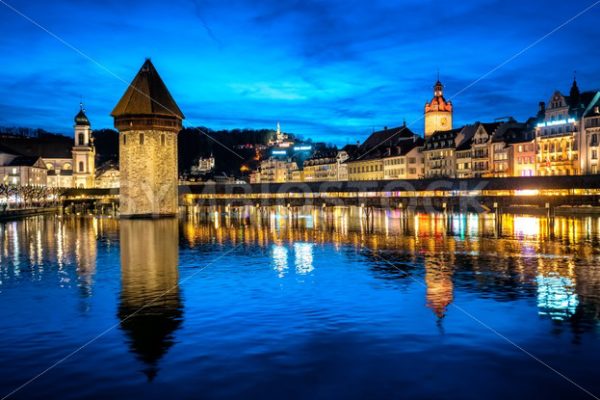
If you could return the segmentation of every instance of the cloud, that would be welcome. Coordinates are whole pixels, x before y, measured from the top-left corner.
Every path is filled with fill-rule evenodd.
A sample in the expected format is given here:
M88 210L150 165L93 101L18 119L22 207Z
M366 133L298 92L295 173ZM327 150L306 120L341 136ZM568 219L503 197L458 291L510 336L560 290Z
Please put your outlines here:
M344 1L288 0L178 0L137 0L127 1L57 0L51 4L14 0L15 6L128 82L147 56L151 56L176 100L188 117L187 125L207 125L215 128L272 127L277 120L306 137L336 139L344 143L350 138L364 138L372 129L415 121L415 130L422 131L422 107L432 94L432 86L439 68L449 98L583 9L585 5L561 1L467 0L451 4L441 0L348 0ZM71 132L73 110L82 94L95 128L113 126L108 114L124 90L124 83L5 8L1 8L0 51L3 55L3 67L0 71L0 93L6 106L0 109L0 124L41 126ZM523 119L536 112L538 100L546 100L555 88L568 91L573 70L577 70L582 89L599 88L600 58L593 39L600 7L571 23L453 99L457 124L509 115Z

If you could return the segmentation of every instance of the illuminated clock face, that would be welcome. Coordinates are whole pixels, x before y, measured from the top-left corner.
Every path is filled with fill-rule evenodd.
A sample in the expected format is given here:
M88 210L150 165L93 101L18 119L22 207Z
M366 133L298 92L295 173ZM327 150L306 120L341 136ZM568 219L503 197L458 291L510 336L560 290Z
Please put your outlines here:
M441 125L442 127L446 127L448 123L448 121L446 117L442 117L444 118L441 118Z

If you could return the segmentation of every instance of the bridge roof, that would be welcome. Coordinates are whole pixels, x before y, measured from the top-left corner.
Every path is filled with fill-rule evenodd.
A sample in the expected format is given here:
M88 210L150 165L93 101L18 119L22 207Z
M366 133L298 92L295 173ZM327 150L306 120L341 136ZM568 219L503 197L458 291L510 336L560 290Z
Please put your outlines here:
M544 190L577 189L600 189L600 176L590 175L586 176L563 176L541 177L455 179L386 180L380 181L315 182L266 183L260 184L221 184L180 186L179 190L180 194L220 194L287 193L344 192L348 193L371 192L436 191L434 190L449 191L506 190Z

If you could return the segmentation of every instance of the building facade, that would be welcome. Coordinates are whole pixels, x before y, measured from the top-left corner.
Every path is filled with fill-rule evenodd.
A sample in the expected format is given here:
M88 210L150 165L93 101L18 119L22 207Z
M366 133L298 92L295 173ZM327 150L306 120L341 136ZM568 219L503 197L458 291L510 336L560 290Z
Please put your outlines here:
M425 163L422 151L422 147L424 143L423 139L415 137L414 141L406 143L404 146L397 146L390 148L388 155L383 157L383 179L390 180L404 180L419 179L425 177Z
M456 164L456 150L457 144L461 143L464 139L462 128L448 131L443 131L435 132L428 136L425 140L423 151L425 166L425 178L456 178L457 171Z
M554 92L547 105L540 103L539 118L536 128L536 144L537 162L536 169L539 175L543 176L564 175L575 175L580 173L581 169L580 154L579 150L581 146L580 121L584 107L581 94L576 81L574 81L569 96L565 96L559 91Z
M517 177L521 177L536 176L536 146L534 138L525 138L521 141L517 141L513 143L510 143L510 155L509 159L512 164L510 176Z
M112 162L108 162L97 169L96 177L95 182L95 187L105 189L114 189L119 188L120 182L120 173L119 168L117 164Z
M144 64L111 114L114 118L115 127L119 130L120 176L120 215L125 218L136 217L150 217L173 216L177 214L178 208L177 134L181 130L184 117L149 58Z
M4 159L0 166L0 183L16 186L24 186L43 187L47 186L47 171L46 166L40 157L29 157L16 155L10 159ZM0 158L4 158L1 154Z
M348 180L351 181L384 180L383 164L383 160L378 157L367 159L356 159L348 162Z
M304 181L307 182L334 181L343 181L348 180L348 166L345 162L349 159L349 154L344 150L332 152L326 154L317 154L304 162Z
M262 161L258 170L251 175L251 183L282 183L295 181L299 180L302 181L303 177L299 172L298 166L296 162L288 160L283 160L271 157L271 158Z

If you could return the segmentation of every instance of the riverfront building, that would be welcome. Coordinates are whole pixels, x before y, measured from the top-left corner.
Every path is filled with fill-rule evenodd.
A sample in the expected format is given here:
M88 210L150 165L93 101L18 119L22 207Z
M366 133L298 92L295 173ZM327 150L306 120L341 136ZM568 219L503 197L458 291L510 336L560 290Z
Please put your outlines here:
M425 168L424 157L422 152L422 148L424 141L422 138L415 135L412 141L405 141L396 146L386 148L387 154L383 157L384 179L398 179L402 180L409 179L419 179L424 177L425 173Z
M0 146L0 184L5 184L19 186L47 186L47 169L41 157L29 157L20 155L10 150Z
M339 151L327 151L323 153L318 153L304 162L304 182L335 181L343 181L348 180L348 164L345 162L350 158L349 149L347 145L345 148Z
M271 157L261 162L259 168L255 173L251 175L251 183L281 183L297 181L302 181L303 179L297 164L295 161L287 160L282 160Z
M574 80L568 97L559 91L555 91L547 105L541 101L538 116L538 122L536 126L537 173L542 176L563 175L574 175L591 172L591 166L586 163L590 156L591 147L587 145L584 119L583 117L588 107L597 96L597 92L587 92L581 93L576 81Z
M37 137L6 136L1 139L4 151L14 155L36 160L40 157L46 169L46 176L43 180L45 186L56 188L93 188L95 177L95 158L96 154L92 136L91 125L86 115L82 104L74 120L74 140L64 136L56 135L48 135ZM20 185L28 185L28 179L20 181ZM5 165L0 159L0 166Z
M143 65L127 90L112 112L115 126L119 131L120 173L120 212L122 217L145 217L174 216L178 210L178 175L177 152L177 134L182 128L183 114L172 97L149 58Z
M405 125L389 129L386 126L382 131L373 132L361 146L357 149L356 154L347 161L348 165L348 180L352 181L367 180L385 180L384 159L389 158L406 156L408 152L422 143L422 139ZM400 173L400 169L399 164L393 164L388 159L388 174L393 174ZM418 168L416 163L409 168ZM419 174L419 170L415 170L415 175ZM394 162L399 163L399 158Z
M422 152L423 152L425 165L425 178L457 178L457 166L456 151L457 145L464 140L463 128L446 131L440 131L434 132L426 138Z

